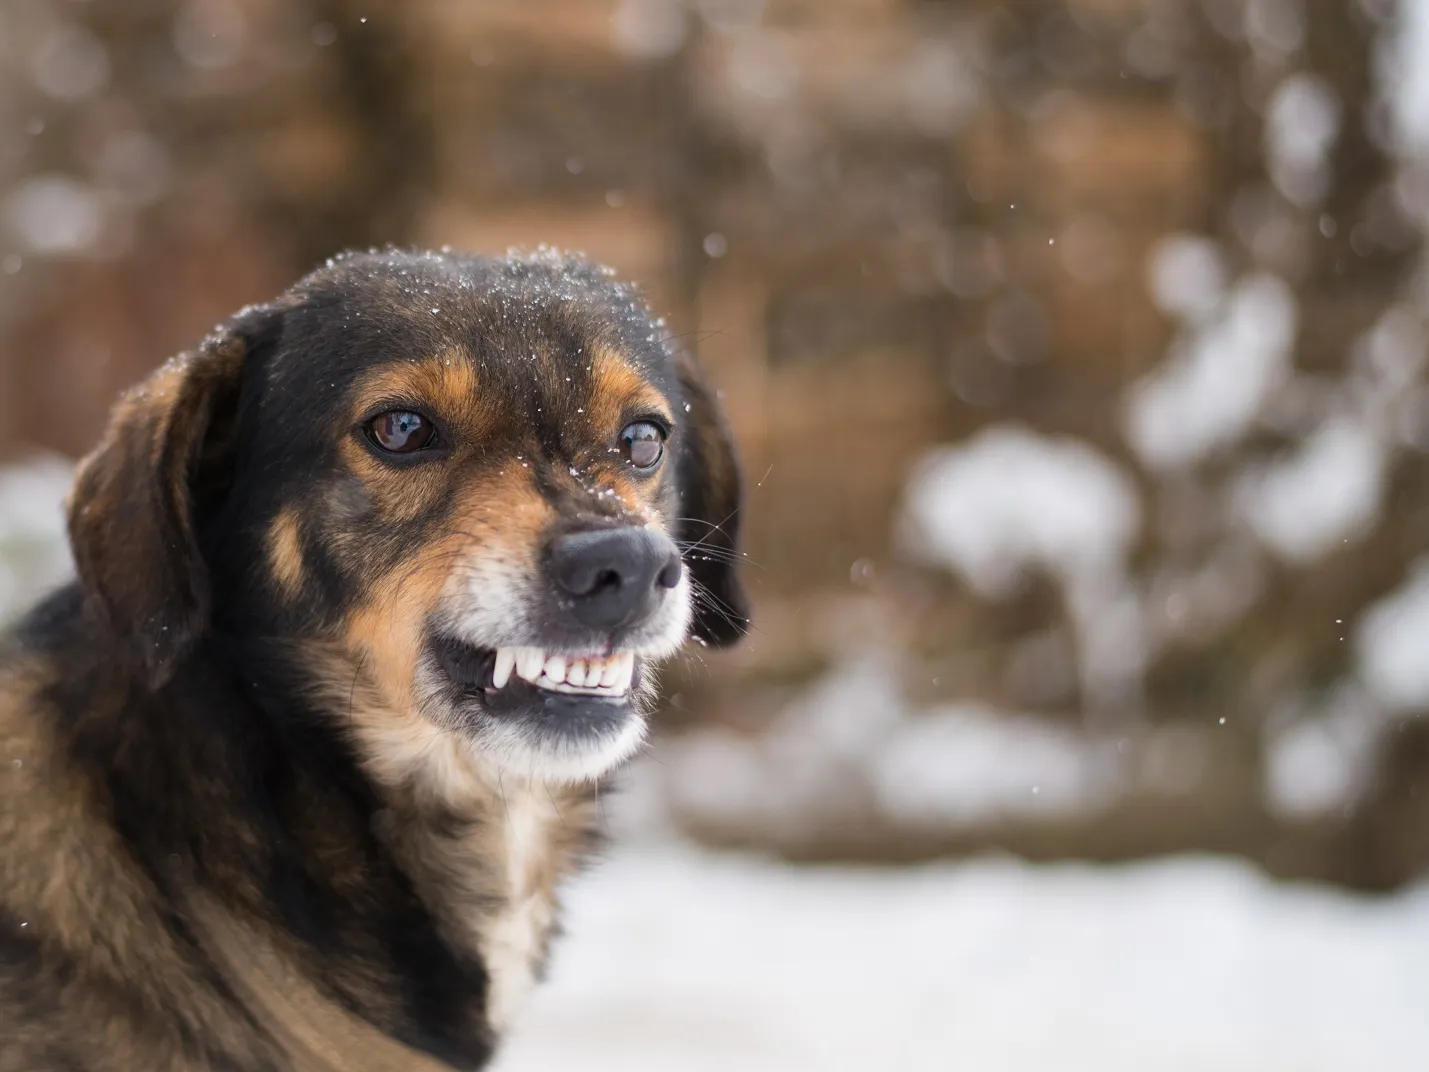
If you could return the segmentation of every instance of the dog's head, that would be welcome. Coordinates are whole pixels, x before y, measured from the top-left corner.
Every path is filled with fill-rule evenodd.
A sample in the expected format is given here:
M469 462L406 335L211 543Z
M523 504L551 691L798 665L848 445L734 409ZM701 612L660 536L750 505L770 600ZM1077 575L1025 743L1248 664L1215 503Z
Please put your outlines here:
M650 672L691 634L708 644L729 645L747 629L746 603L734 568L739 485L732 446L714 396L629 289L582 260L551 254L495 259L388 252L334 260L273 303L244 310L196 350L168 363L121 400L101 444L82 464L70 504L70 532L80 579L104 621L128 647L150 686L158 689L207 632L285 644L322 684L365 689L382 701L364 708L370 734L454 736L502 769L560 781L591 778L630 754L642 738Z

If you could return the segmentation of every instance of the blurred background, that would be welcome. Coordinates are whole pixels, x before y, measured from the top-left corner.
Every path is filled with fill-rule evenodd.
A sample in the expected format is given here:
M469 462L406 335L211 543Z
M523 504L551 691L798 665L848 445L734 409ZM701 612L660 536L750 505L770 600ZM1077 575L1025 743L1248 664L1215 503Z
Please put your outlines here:
M1384 0L0 0L0 509L0 611L10 617L68 569L56 503L117 392L245 303L268 298L338 249L397 243L492 251L542 242L582 250L636 280L722 390L749 480L744 525L756 633L735 653L696 653L668 674L660 738L609 807L622 849L575 893L578 925L505 1068L1015 1068L1018 1055L1064 1068L1415 1068L1429 1048L1429 971L1412 953L1429 931L1429 586L1429 274L1429 2Z

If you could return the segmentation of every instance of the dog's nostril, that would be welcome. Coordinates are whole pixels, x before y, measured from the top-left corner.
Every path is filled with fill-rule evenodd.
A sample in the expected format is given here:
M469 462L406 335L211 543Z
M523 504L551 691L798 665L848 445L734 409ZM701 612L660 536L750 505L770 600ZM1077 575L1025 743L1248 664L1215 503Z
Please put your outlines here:
M590 588L589 593L578 593L582 594L593 594L604 589L617 589L623 584L623 579L620 573L612 569L606 569L598 572L593 583Z
M657 575L656 582L661 588L672 589L678 585L682 572L682 563L677 555L672 555L665 565Z

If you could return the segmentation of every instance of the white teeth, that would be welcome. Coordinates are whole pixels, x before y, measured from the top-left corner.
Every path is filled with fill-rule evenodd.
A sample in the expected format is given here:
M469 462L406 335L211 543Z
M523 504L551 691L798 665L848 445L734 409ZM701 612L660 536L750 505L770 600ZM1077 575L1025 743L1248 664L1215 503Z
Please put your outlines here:
M523 647L515 649L516 672L519 677L528 681L536 681L541 674L545 661L544 653L540 648Z
M493 688L500 689L508 683L513 674L542 688L560 692L619 697L629 691L633 679L634 654L630 652L623 652L604 658L572 658L561 655L547 655L543 649L530 647L507 647L497 649L492 680Z
M516 649L510 648L500 648L497 652L493 677L493 686L498 689L504 687L510 678L516 664Z

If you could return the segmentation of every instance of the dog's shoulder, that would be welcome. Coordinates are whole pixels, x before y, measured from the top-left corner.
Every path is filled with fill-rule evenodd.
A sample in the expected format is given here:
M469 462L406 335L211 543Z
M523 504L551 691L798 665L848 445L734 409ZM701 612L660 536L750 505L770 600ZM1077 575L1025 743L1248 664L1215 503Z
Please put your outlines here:
M120 747L126 683L104 652L104 639L86 613L77 589L69 586L39 606L6 637L0 657L0 1003L6 1010L5 1032L0 1033L0 1070L80 1068L178 1068L195 1061L225 1062L237 1069L268 1068L260 1034L215 991L212 976L149 873L115 825L116 806L98 763L84 753L101 727L107 727L107 747Z

